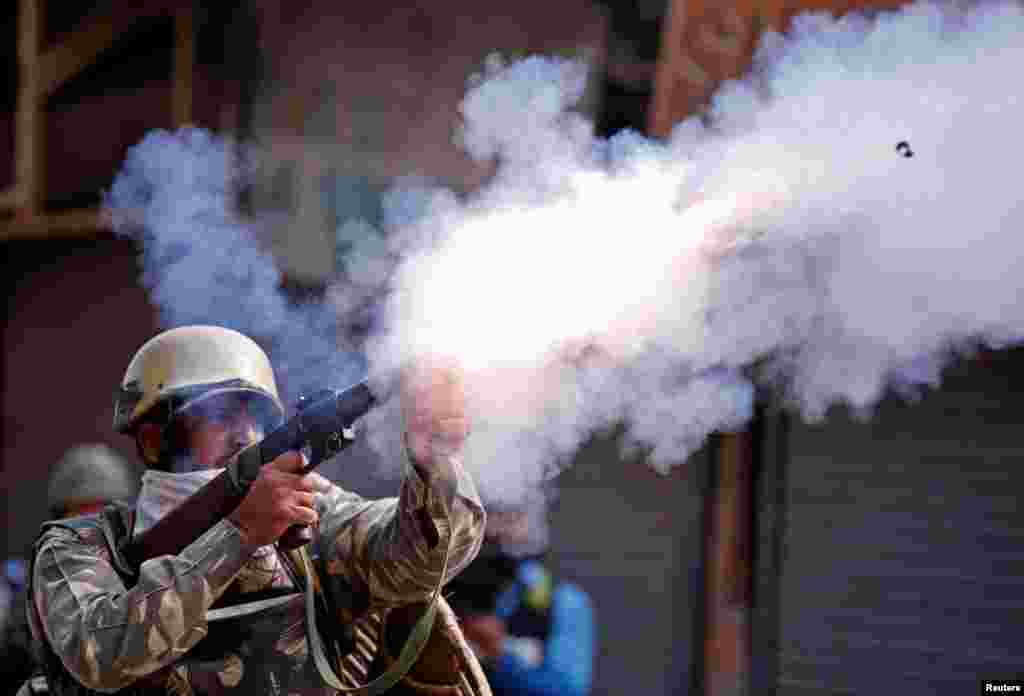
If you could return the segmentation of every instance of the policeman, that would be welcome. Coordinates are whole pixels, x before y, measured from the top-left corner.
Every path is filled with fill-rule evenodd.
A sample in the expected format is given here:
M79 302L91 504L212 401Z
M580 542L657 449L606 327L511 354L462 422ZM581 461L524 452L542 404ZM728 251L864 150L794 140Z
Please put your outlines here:
M66 451L51 470L47 488L47 507L50 520L93 513L116 501L130 502L137 495L139 488L139 475L132 463L104 443L88 443L75 446ZM26 595L24 563L19 559L9 559L5 565L5 574L15 591L8 622L5 626L0 654L0 681L6 685L0 694L12 694L29 679L34 678L28 685L30 693L41 693L45 688L45 682L37 672L40 666L36 664L26 613Z
M188 326L160 333L142 346L130 362L116 398L114 428L133 437L147 470L135 506L105 508L100 515L45 525L35 545L30 576L31 628L42 644L51 690L57 693L206 694L329 694L312 668L301 595L293 592L302 581L293 557L273 545L293 523L314 528L314 546L328 577L336 577L371 608L428 600L438 583L447 581L476 555L482 540L486 517L473 483L457 457L468 430L458 370L452 364L430 359L407 369L401 382L406 474L398 497L371 501L335 486L315 473L301 475L305 457L296 452L285 453L263 468L236 510L174 556L156 557L133 569L117 551L126 538L143 531L214 476L242 449L282 422L283 412L269 359L254 341L238 332L215 326ZM450 553L447 576L440 577L446 550Z

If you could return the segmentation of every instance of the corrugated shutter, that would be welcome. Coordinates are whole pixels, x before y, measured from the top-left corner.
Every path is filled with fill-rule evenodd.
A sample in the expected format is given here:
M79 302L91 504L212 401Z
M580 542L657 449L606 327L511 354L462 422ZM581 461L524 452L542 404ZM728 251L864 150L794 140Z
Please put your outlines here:
M990 367L957 367L940 390L915 405L888 400L869 424L836 415L817 428L795 423L788 439L787 505L779 593L778 694L961 694L977 692L980 678L1024 674L1024 358L1019 352L1005 355Z
M615 442L599 437L584 447L559 479L560 494L551 518L552 530L551 566L557 576L575 582L589 593L595 609L597 638L592 696L665 696L690 693L695 645L695 625L700 615L700 596L702 487L708 465L708 448L699 451L665 477L639 459L623 460Z

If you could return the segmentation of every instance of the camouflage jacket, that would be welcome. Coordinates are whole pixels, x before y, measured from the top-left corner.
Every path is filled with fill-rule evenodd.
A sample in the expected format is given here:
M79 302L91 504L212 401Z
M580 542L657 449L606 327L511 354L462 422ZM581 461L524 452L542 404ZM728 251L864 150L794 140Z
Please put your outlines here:
M120 535L131 529L130 519L79 528L59 524L46 527L36 544L31 573L32 629L52 659L59 658L64 673L90 690L152 695L328 694L309 664L301 597L260 613L222 624L208 620L209 609L295 588L282 554L275 549L248 546L237 528L225 518L177 555L149 559L127 582L116 550ZM427 483L417 467L409 466L398 497L370 501L335 486L316 500L320 519L315 545L327 577L339 576L372 607L427 600L438 581L446 542L451 541L448 580L476 556L483 536L485 514L471 478L454 457L431 474ZM451 530L447 529L442 503L451 510Z

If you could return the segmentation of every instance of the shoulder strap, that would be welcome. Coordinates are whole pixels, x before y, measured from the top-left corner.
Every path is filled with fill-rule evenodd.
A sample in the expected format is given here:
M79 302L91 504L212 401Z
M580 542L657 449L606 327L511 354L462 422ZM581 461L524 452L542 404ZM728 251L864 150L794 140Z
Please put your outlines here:
M123 579L130 579L134 581L138 574L138 569L130 563L121 553L121 547L130 540L134 514L134 508L122 503L115 503L103 509L101 513L107 524L101 527L111 552L113 565Z
M378 696L388 691L408 673L419 658L427 643L434 625L438 607L438 603L447 573L451 546L450 535L444 553L439 581L424 611L412 629L396 660L382 674L366 684L358 687L349 687L344 684L332 667L314 621L316 613L315 595L312 582L306 582L306 606L308 641L315 665L323 682L340 693L356 696ZM300 557L307 577L314 577L308 555L301 550ZM450 516L446 508L447 529L451 529Z
M351 625L347 624L338 625L337 617L338 613L333 598L327 591L330 585L329 579L318 576L306 562L308 555L306 547L289 550L278 549L285 568L297 589L305 594L308 588L314 594L316 614L307 614L308 632L325 632L331 659L337 661L343 653L351 649L350 636Z

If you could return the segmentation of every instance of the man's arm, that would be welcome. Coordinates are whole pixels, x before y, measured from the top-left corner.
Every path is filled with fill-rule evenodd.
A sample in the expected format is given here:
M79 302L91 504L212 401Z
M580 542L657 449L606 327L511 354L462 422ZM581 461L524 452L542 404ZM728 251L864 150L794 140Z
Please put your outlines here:
M207 634L206 611L232 581L256 547L244 541L238 529L229 520L222 520L177 556L162 556L142 563L137 584L127 589L99 547L87 543L71 530L54 528L42 540L33 566L32 601L40 619L46 640L67 668L85 687L102 692L114 692L180 658Z
M321 550L327 561L328 572L341 574L358 589L368 591L371 603L392 605L427 600L439 583L445 548L451 547L445 582L455 576L477 555L483 538L485 514L473 481L455 455L435 459L431 468L412 466L406 455L404 480L398 497L371 501L334 486L317 499ZM450 511L450 530L445 515L445 509Z

